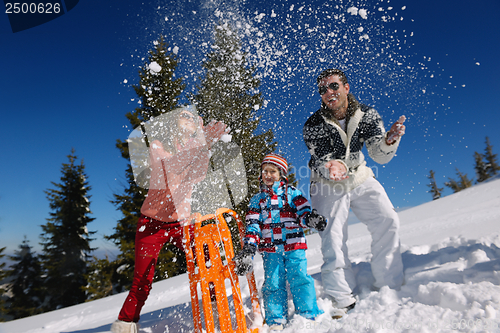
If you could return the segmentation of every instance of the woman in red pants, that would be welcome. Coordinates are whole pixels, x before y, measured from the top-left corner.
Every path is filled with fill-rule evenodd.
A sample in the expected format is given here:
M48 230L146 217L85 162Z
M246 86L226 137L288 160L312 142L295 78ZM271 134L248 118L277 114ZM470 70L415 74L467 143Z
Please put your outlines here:
M148 136L159 137L150 143L149 150L151 175L148 194L141 208L141 215L138 221L135 242L135 268L132 286L118 316L118 320L113 323L111 329L112 333L136 333L141 310L150 292L154 275L154 271L160 250L168 242L182 249L183 229L183 220L189 218L191 211L190 202L193 185L205 179L209 161L209 149L226 131L225 123L213 121L203 128L201 118L190 111L190 106L172 111L168 115L168 119L174 119L165 123L165 118L156 123L150 122Z

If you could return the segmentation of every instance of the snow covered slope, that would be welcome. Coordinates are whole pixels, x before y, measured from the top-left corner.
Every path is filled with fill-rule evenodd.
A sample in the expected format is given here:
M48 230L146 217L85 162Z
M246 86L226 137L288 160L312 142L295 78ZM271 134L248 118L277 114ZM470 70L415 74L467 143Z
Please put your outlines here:
M370 237L364 224L349 225L349 251L358 282L357 292L359 300L354 310L342 319L335 321L326 314L320 316L316 322L307 322L293 313L293 305L290 301L290 324L283 332L361 332L500 332L500 266L500 178L440 199L401 212L401 237L406 284L398 291L385 288L374 292L370 287L373 280L369 264L370 254ZM103 299L27 318L0 324L0 333L88 333L109 332L110 326L115 319L126 295L120 294ZM185 274L155 284L141 316L141 332L188 332L193 330L188 282ZM309 272L316 281L319 306L327 312L331 306L323 297L320 272L321 262L320 237L316 234L308 236L308 258ZM262 268L259 256L256 260L256 276L259 290L263 282ZM248 288L242 278L242 294L248 306ZM267 333L267 325L260 332Z

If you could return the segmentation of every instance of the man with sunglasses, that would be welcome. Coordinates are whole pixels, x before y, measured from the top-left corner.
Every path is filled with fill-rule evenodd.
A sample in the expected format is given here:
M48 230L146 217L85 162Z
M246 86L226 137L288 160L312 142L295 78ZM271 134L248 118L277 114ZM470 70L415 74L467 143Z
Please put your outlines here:
M317 81L322 103L321 108L312 115L306 122L303 129L303 137L310 153L311 182L310 193L312 207L329 220L325 231L319 231L322 241L323 264L321 273L324 290L337 310L332 316L341 316L354 307L356 301L352 291L357 283L348 257L347 244L347 220L350 209L368 228L372 237L371 249L372 253L371 266L374 279L373 286L375 290L385 286L398 289L404 281L399 236L399 219L384 189L374 177L373 170L368 168L361 149L366 144L369 156L376 162L382 164L388 163L395 154L405 129L403 115L386 134L381 117L375 109L362 104L349 92L350 88L346 75L339 69L326 69L318 76Z

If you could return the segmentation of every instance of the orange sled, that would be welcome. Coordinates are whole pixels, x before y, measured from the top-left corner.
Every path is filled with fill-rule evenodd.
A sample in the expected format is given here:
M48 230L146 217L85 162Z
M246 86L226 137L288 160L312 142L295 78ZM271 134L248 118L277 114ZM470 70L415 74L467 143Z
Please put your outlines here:
M240 217L232 210L225 208L220 208L213 214L202 216L198 213L192 215L191 219L194 223L194 227L189 225L184 227L185 250L190 284L191 300L195 332L202 333L202 321L199 303L198 284L201 291L205 327L206 333L215 333L216 319L222 333L258 333L262 323L262 319L255 280L253 271L246 275L248 282L251 297L253 318L249 319L253 321L250 330L247 326L241 295L238 277L234 271L234 264L232 260L234 253L231 235L225 219L229 214L238 222L241 244L242 245L245 229ZM233 324L231 320L231 311L226 291L226 280L230 281L234 305ZM202 222L212 220L215 222L202 225Z

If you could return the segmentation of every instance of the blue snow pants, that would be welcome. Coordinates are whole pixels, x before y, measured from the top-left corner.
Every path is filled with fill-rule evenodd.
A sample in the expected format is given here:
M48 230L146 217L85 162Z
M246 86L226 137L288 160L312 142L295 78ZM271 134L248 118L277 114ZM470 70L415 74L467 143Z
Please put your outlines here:
M314 281L311 276L307 274L307 263L305 250L284 251L280 245L278 251L274 253L262 252L265 280L262 288L266 325L281 324L286 324L288 315L288 297L286 283L288 281L295 308L295 313L309 319L313 319L324 312L318 309L314 284Z

